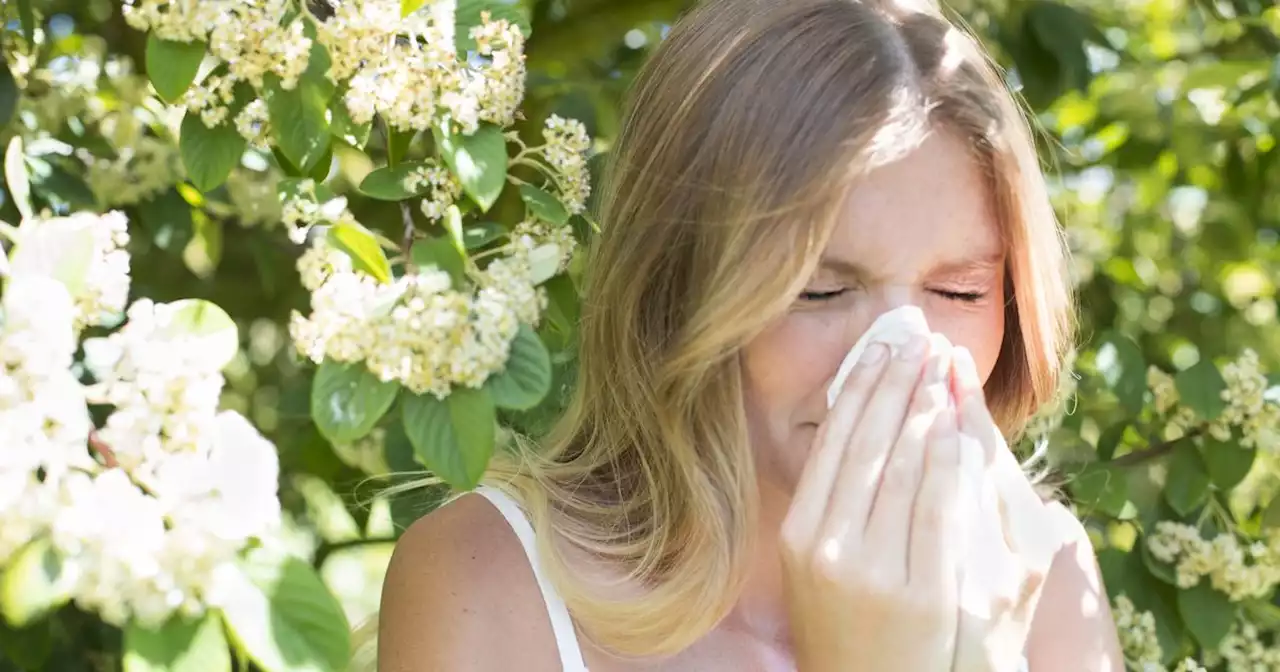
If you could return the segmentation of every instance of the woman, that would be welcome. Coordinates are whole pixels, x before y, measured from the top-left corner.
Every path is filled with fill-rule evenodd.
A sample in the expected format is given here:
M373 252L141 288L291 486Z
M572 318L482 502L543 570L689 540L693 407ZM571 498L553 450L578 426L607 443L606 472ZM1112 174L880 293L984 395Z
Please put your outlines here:
M954 487L963 449L959 436L1014 437L1030 414L1053 394L1068 339L1069 305L1060 241L1029 135L1013 100L977 45L924 0L707 0L671 31L638 78L604 189L600 217L605 229L590 258L581 328L581 368L571 408L545 444L492 467L483 496L464 495L410 527L397 546L384 586L378 653L381 670L690 670L1007 670L1027 662L1033 672L1120 670L1122 664L1092 551L1078 523L1045 577L1019 576L1023 598L983 619L956 613L964 514ZM825 391L847 350L879 314L912 303L955 348L918 343L893 355L873 345L828 413Z

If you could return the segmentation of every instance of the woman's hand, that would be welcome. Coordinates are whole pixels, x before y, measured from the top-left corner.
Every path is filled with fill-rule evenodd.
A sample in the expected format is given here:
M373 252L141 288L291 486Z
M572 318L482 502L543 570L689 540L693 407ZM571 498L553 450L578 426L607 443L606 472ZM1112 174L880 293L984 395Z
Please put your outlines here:
M1010 672L1019 671L1032 620L1049 568L1064 538L1057 531L1061 519L1037 494L1006 445L987 408L973 361L963 349L957 349L954 363L956 396L959 409L960 451L984 456L982 473L966 477L976 479L979 488L978 511L974 517L967 557L962 562L960 611L954 672Z
M917 336L893 358L884 344L873 344L863 356L817 436L781 533L784 577L798 668L803 671L948 672L957 649L959 578L968 517L956 417L950 388L951 348L943 338L932 354L928 337Z

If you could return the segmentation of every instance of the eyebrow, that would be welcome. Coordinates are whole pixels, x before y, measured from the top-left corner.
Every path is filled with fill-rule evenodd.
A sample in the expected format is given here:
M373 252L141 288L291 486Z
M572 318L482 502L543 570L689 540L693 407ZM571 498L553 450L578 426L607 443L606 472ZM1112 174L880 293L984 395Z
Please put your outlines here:
M989 271L1000 267L1005 263L1007 255L1001 250L997 252L944 261L930 269L930 274L947 274L969 272ZM828 270L844 276L863 279L871 278L875 275L861 264L849 259L838 257L823 257L820 262L819 267L824 270Z

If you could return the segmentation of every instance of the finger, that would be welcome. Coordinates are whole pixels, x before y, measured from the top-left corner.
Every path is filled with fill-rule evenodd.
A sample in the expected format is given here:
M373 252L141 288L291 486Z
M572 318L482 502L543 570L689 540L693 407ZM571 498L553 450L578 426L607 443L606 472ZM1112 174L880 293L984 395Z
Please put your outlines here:
M790 542L808 547L812 545L825 516L842 460L850 439L869 397L883 373L890 352L885 344L873 343L866 349L847 380L834 407L830 410L815 439L813 453L809 456L799 479L793 499L783 526L783 533Z
M966 507L962 500L961 454L954 411L945 409L939 413L927 439L924 474L913 508L910 530L908 585L924 594L936 595L940 599L958 599L958 569L963 556L968 521L964 515Z
M906 419L881 476L867 524L865 543L867 548L874 549L873 562L885 565L876 569L886 573L886 577L906 581L912 510L923 476L929 432L940 412L948 409L950 396L947 380L951 366L949 349L944 339L937 342L941 345L925 364L923 377L916 389Z
M988 457L992 479L995 484L1004 539L1009 549L1016 554L1027 569L1033 572L1045 572L1060 545L1053 525L1048 524L1044 502L1026 476L993 420L985 403L978 396L972 395L965 399L961 415L961 432L974 437L983 445L982 452Z
M855 539L863 534L879 479L889 452L899 432L929 348L927 336L918 335L911 338L888 363L882 376L875 386L861 414L862 421L855 425L838 471L822 534L826 538L839 539L851 534Z

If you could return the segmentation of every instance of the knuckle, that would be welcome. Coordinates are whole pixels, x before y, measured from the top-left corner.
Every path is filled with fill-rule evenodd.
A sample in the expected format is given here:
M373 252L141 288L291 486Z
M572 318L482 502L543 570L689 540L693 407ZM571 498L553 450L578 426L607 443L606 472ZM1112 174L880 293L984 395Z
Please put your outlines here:
M916 488L919 478L919 469L910 457L901 455L901 451L896 451L889 461L882 475L882 490L890 492L907 492L912 491Z

